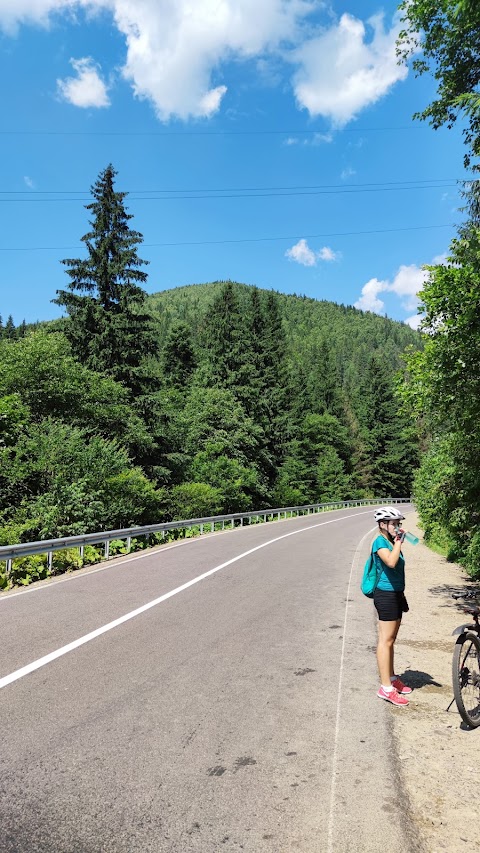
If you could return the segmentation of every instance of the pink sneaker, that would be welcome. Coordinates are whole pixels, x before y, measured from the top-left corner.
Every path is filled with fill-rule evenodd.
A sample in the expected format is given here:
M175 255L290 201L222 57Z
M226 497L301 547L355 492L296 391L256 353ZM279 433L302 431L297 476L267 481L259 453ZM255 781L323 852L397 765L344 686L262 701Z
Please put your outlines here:
M399 677L396 677L394 681L391 682L392 685L399 694L403 695L407 695L411 693L412 689L404 684Z
M390 691L385 691L381 685L377 693L377 697L381 698L392 703L397 706L406 706L409 704L408 699L403 696L394 688Z

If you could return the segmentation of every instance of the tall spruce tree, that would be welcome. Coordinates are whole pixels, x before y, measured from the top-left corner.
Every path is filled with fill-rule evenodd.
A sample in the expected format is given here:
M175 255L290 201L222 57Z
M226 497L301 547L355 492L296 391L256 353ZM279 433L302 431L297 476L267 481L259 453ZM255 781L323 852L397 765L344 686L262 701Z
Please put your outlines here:
M7 319L3 332L3 337L11 340L15 339L16 335L16 330L13 318L11 314L10 314Z
M177 388L185 388L191 376L197 365L197 361L193 346L191 333L189 328L186 323L179 322L171 327L167 336L162 353L162 365L166 382Z
M94 201L84 207L92 213L91 230L81 238L87 248L87 258L63 259L70 280L67 290L59 290L54 302L65 307L68 315L65 325L65 332L77 357L90 368L108 373L136 393L145 389L146 373L142 368L145 357L155 352L155 340L149 315L145 309L146 292L139 286L147 280L147 274L140 268L148 262L138 258L137 247L143 240L142 234L130 228L128 222L134 217L126 211L124 201L127 193L115 191L114 184L117 172L110 163L100 174L91 190Z

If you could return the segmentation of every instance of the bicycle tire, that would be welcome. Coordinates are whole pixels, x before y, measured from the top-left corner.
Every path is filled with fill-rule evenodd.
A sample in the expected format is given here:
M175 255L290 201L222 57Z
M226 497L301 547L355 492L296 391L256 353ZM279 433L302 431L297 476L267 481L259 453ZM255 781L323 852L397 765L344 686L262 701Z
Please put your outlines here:
M459 637L454 648L452 667L453 692L458 710L463 721L471 728L480 727L480 639L477 634L471 631L467 632Z

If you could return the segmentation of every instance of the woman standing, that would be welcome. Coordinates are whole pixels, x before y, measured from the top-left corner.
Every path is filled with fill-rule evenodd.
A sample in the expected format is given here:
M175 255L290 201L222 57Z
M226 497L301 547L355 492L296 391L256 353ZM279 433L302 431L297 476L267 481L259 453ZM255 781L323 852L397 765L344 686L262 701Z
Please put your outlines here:
M404 593L405 585L405 562L400 548L406 535L399 524L405 517L394 507L382 507L376 511L374 517L378 524L379 533L373 543L372 549L378 580L373 599L378 615L378 635L377 658L381 684L376 696L399 706L408 706L407 695L412 692L394 672L394 645L402 619L402 614L409 609Z

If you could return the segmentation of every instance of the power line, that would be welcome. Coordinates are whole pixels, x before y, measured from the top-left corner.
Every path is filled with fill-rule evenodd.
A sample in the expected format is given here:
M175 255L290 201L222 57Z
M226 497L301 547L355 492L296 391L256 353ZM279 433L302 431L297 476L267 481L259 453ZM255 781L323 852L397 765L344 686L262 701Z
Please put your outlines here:
M167 131L82 131L78 130L68 131L22 130L0 130L0 135L7 136L19 135L26 136L102 136L117 137L128 136L133 137L140 136L166 137L187 136L236 136L289 135L294 136L309 135L326 136L333 131L309 129L289 129L239 130L183 130L177 131L173 130ZM405 126L368 127L342 128L341 133L355 133L399 131L428 129L428 126L412 124Z
M298 240L299 234L292 236L280 236L270 237L212 240L171 242L149 243L143 243L142 246L146 248L161 247L173 247L252 243ZM338 237L402 232L457 227L455 223L420 226L411 226L400 228L377 229L341 232L328 232L303 235L302 239L316 239L330 237ZM65 246L49 247L42 246L38 247L0 247L1 252L55 251L76 251L85 250L86 246Z
M296 190L331 189L341 189L352 188L396 186L414 184L434 184L441 187L446 182L458 182L462 179L451 177L445 178L426 179L422 178L397 181L389 181L348 184L295 185L285 186L262 186L246 187L194 188L170 189L166 188L154 189L137 189L121 190L122 193L168 193L201 192L217 193L224 192L253 192L266 190L273 191ZM42 195L87 194L92 198L90 190L36 190L32 189L24 190L0 190L0 194L7 195Z
M443 189L455 187L456 183L446 183L439 185L431 185L399 186L393 187L389 186L370 188L364 187L357 189L353 188L298 191L245 192L235 193L213 194L180 195L170 196L166 195L160 196L141 196L129 195L129 201L166 201L189 200L216 200L250 198L259 198L330 195L355 194L406 191L428 189ZM30 202L41 203L90 201L86 198L70 197L62 197L60 198L0 198L0 203L26 203Z

